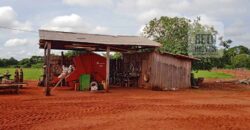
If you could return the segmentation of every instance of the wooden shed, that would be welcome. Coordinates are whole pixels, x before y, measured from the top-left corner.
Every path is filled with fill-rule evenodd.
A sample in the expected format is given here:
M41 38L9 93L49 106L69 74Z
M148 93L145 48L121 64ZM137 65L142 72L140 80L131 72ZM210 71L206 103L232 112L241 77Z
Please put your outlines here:
M145 77L148 73L149 77L148 76L149 80L148 84L150 84L150 88L154 89L155 90L172 90L191 87L191 79L190 81L191 76L191 72L192 60L196 60L196 59L188 57L181 55L175 55L168 53L161 54L159 53L153 52L155 53L150 53L148 57L148 60L143 61L142 66L142 74L141 72L142 77ZM143 86L149 86L146 84L148 83L143 80L140 81L142 87Z
M56 31L40 30L39 33L40 37L39 48L44 49L45 63L46 66L45 71L45 77L46 95L50 95L51 77L51 58L52 58L50 53L51 49L64 50L84 50L90 52L98 51L102 51L106 52L106 90L108 93L109 85L132 86L136 86L145 88L149 88L157 90L169 90L181 88L186 88L191 86L190 80L191 70L191 64L192 60L198 60L187 56L180 55L176 55L168 53L161 54L155 51L161 44L143 37L133 36L118 36L106 35L92 34L80 33L62 32ZM123 56L122 60L116 61L110 61L110 51L122 52Z
M123 62L118 64L122 64L122 67L114 67L117 68L123 68L119 70L122 70L126 72L119 72L122 73L129 73L130 75L134 75L139 74L138 77L138 84L137 86L139 87L156 90L174 90L182 88L186 88L191 87L191 71L192 61L194 60L198 60L198 59L182 55L177 55L169 53L148 52L145 52L141 53L123 53L123 57L122 61ZM113 72L115 71L110 71Z

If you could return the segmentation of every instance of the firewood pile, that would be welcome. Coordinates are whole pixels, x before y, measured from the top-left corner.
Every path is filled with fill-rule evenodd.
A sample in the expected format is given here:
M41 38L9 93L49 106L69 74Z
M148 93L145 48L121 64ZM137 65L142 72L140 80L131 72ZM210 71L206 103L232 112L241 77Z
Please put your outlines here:
M235 83L241 84L250 85L250 79L242 79L240 80L239 80Z

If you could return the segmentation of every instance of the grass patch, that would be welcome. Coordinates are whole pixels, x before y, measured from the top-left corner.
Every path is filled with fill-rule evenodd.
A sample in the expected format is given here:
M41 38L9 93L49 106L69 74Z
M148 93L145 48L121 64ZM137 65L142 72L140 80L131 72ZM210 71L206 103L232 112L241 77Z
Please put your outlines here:
M197 78L198 77L211 78L226 79L235 77L233 75L222 73L224 72L216 72L210 71L200 70L197 72L194 71L193 74L194 72L194 77Z
M24 76L24 80L38 80L41 75L43 74L43 70L38 68L23 68ZM0 72L1 76L3 74L8 70L11 75L11 78L12 80L16 69L14 68L0 68Z

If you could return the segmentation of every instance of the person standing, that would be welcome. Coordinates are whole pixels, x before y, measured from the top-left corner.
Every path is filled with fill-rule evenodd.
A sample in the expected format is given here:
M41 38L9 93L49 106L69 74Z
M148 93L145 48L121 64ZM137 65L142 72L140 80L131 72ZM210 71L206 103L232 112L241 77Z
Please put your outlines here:
M23 77L23 70L24 69L20 68L19 75L19 82L22 83L23 83L24 79L23 81L24 78Z
M19 83L19 69L18 71L19 67L16 67L14 78L14 82L17 83Z

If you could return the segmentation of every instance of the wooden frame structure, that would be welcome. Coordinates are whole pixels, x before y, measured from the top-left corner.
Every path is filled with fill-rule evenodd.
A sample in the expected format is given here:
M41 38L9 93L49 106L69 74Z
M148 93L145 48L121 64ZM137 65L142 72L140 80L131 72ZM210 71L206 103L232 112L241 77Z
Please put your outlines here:
M135 52L144 49L154 49L161 46L161 44L150 40L149 39L137 36L117 36L107 35L91 34L81 33L61 32L57 31L39 30L40 41L39 44L40 49L44 49L45 74L46 75L45 80L45 95L48 96L50 95L50 87L49 89L50 83L50 61L51 49L62 50L76 50L99 51L105 51L107 55L106 60L106 92L110 91L109 90L110 58L110 53L111 51L122 52Z

